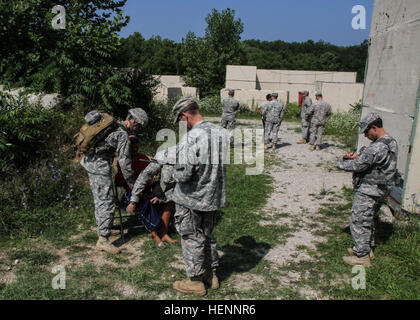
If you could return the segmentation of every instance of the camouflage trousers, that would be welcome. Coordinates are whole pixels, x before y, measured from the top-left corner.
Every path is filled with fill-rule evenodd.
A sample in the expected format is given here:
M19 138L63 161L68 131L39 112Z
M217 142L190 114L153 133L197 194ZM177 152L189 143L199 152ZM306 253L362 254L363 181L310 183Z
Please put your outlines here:
M218 254L216 248L216 241L212 233L215 223L215 219L217 211L206 212L189 209L176 203L176 211L174 217L176 229L181 236L181 244L184 261L186 265L186 272L188 277L192 277L201 275L208 269L218 267L219 263Z
M302 138L306 140L307 141L309 141L310 126L310 122L305 120L306 119L302 119Z
M95 217L97 225L98 234L105 237L109 236L110 232L113 222L115 210L115 203L114 194L111 175L109 176L99 175L88 173L90 184L91 189L93 194L95 210Z
M235 120L230 120L222 118L221 121L221 122L220 126L228 130L232 130L235 129L236 122L236 118Z
M370 250L375 246L375 235L376 229L375 224L377 224L378 218L378 213L383 202L383 198L369 196L359 192L356 192L354 198L352 209L352 213L350 221L350 230L354 242L353 251L356 256L360 257L369 254Z
M230 120L224 119L222 118L220 126L224 128L229 131L230 139L230 143L233 143L234 139L234 131L236 124L236 120Z
M313 124L311 124L310 129L310 142L308 142L312 145L321 145L322 143L322 137L324 133L325 129L325 125Z
M278 139L278 133L281 123L282 122L276 123L265 121L264 136L264 143L267 144L271 142L274 146L277 143Z

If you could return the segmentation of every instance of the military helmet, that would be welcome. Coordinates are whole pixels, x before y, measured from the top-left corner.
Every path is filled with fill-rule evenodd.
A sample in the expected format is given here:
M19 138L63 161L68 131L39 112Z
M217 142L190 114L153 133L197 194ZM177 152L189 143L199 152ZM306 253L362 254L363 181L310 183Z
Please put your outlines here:
M376 113L372 112L365 116L359 123L360 133L364 133L372 123L373 123L379 119L381 119L379 115Z
M147 126L148 122L148 117L145 111L141 108L132 108L134 109L129 109L127 119L132 118L143 128Z
M192 107L194 107L194 109L198 109L198 104L196 100L191 96L187 96L182 98L177 101L172 110L173 113L175 118L174 123L176 123L179 121L179 117L182 112L184 112Z

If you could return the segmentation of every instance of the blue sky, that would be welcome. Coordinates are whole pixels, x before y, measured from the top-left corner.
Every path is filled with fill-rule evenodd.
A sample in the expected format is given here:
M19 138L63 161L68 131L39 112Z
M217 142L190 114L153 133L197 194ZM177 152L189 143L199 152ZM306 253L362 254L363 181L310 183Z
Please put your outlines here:
M206 26L205 18L214 8L220 11L227 8L235 9L235 18L240 18L244 24L244 31L241 36L242 40L253 39L272 41L277 40L303 42L311 39L315 41L321 40L342 46L359 44L369 37L370 27L374 0L236 0L154 0L150 1L140 0L128 0L124 8L124 13L132 18L129 25L123 29L120 35L126 37L135 32L139 32L147 39L154 35L158 35L180 43L188 31L192 31L198 36L203 36ZM351 9L356 5L363 5L366 10L366 30L353 30L352 25L352 20L354 16Z

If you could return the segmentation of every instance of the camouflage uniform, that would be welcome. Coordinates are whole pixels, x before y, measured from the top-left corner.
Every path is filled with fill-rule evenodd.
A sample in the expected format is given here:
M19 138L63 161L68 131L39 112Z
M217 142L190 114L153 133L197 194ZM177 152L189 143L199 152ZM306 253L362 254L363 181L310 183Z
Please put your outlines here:
M224 134L220 127L203 120L196 124L182 139L178 146L178 160L173 177L176 182L173 194L173 200L176 204L176 211L174 216L176 229L181 236L182 251L188 278L202 275L207 269L216 268L219 264L216 248L216 242L212 234L218 209L225 205L226 189L226 166L223 158L226 154L224 149L213 155L217 159L212 159L212 152L207 148L215 138L214 133Z
M125 179L131 188L134 182L134 173L131 166L131 160L130 143L124 122L118 121L115 130L109 134L106 138L96 144L94 153L84 155L81 161L81 165L87 170L91 188L93 194L95 209L95 216L99 235L105 237L109 236L113 222L115 207L115 201L112 178L112 165L115 153L118 155L118 161Z
M236 119L236 115L239 108L239 102L235 99L231 97L230 97L223 99L222 103L223 107L222 117L220 126L228 130L232 130L235 129Z
M175 185L175 181L173 180L173 176L175 160L168 160L168 148L166 150L159 152L155 155L155 159L161 163L151 162L141 173L138 177L133 187L130 202L138 203L140 199L139 196L146 188L149 183L155 175L160 174L160 188L165 193L159 196L159 203L166 203L172 200L173 189ZM167 162L172 164L163 164ZM175 153L176 151L174 148L173 150Z
M388 135L386 135L369 144L371 145L363 150L357 159L340 159L337 164L337 168L354 173L353 180L354 188L356 192L354 198L350 223L350 228L354 243L353 251L356 256L361 257L365 256L370 253L371 247L375 246L375 218L385 198L390 192L396 172L398 147L396 141Z
M278 138L278 132L282 121L284 116L284 105L277 100L273 100L267 103L263 111L263 116L265 119L265 126L264 131L265 135L264 142L266 144L270 143L270 139L273 145L276 145Z
M323 100L318 100L312 104L305 114L305 118L311 118L310 139L310 144L318 146L322 144L322 137L325 130L325 126L327 117L331 114L331 107L328 103Z
M312 105L312 101L310 97L308 96L306 96L302 104L301 110L302 128L302 138L308 141L309 140L309 136L310 120L308 122L306 119L306 113L311 106Z

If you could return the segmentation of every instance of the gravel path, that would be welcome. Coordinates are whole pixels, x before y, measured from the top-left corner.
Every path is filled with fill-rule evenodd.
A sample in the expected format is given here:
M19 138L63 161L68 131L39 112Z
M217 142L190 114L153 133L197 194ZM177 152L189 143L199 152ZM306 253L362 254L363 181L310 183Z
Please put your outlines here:
M280 127L278 143L281 147L275 151L266 151L265 160L275 163L265 167L265 172L272 176L274 189L262 213L265 218L263 224L274 224L287 227L291 230L279 244L269 250L264 259L280 267L288 264L312 259L308 254L306 249L316 250L316 244L328 240L317 235L317 231L325 230L326 226L319 222L321 204L330 201L338 201L343 186L352 187L352 181L351 174L336 169L335 165L338 157L346 152L341 146L337 146L328 137L324 137L323 148L319 151L311 151L308 144L297 144L302 135L294 130L300 127L300 123L284 122ZM297 273L289 272L288 274L278 278L284 287L289 287L303 276ZM238 120L238 127L244 127L263 128L260 120ZM311 299L317 299L317 293L307 288L299 292L305 297ZM206 118L216 123L221 120L217 118Z

